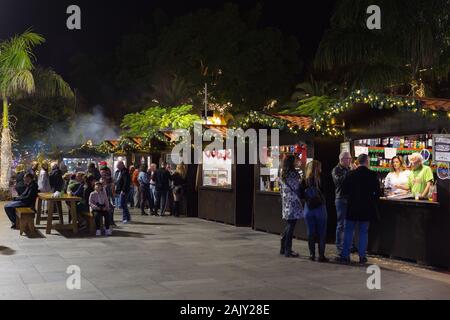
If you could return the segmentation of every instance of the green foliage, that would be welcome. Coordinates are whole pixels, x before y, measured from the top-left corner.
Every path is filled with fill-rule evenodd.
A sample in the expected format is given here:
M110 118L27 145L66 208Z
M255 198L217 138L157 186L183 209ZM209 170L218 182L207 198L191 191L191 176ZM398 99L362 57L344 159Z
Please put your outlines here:
M67 120L73 113L73 93L69 85L59 75L49 68L35 67L34 63L35 57L33 53L33 47L44 42L44 37L28 30L0 43L0 89L3 99L11 101L14 119L17 120L15 124L16 137L23 141L29 139L45 139L44 134L52 123ZM5 127L10 119L8 114L9 108L7 108L4 123Z
M260 13L260 8L256 8L251 14L251 18L244 18L236 5L227 4L219 11L202 10L177 19L163 32L158 50L157 64L170 67L173 73L186 80L197 90L201 90L206 81L209 85L210 91L219 103L231 102L235 112L262 108L269 99L280 99L287 98L295 76L301 67L297 56L298 44L291 38L285 38L279 30L270 28L258 28L256 23L259 19ZM193 91L194 98L197 92Z
M194 122L201 120L199 116L191 113L192 109L192 105L184 105L171 108L151 107L141 112L126 115L123 120L121 126L125 131L124 135L141 137L145 138L160 137L162 130L189 129L193 127Z
M330 106L337 102L337 99L326 96L311 96L313 97L306 98L299 101L297 106L292 108L284 108L278 112L281 114L296 115L317 116L324 113Z
M234 114L252 109L260 109L271 99L284 100L288 99L301 66L297 53L299 46L295 38L285 36L277 29L260 27L259 22L261 10L259 6L249 12L240 11L238 5L228 4L216 10L203 9L172 19L165 18L163 14L151 18L134 33L123 38L121 44L111 57L97 61L88 56L80 56L74 61L72 74L79 91L98 103L105 101L125 113L130 113L155 104L164 107L186 104L192 104L195 110L202 108L204 83L208 83L211 100L219 104L232 103L233 107L230 111ZM96 92L89 88L95 86Z
M35 86L33 77L31 72L34 68L33 59L34 61L34 56L32 50L35 46L44 42L44 38L30 30L28 30L20 35L17 35L0 43L0 91L5 97L9 97L21 91L28 93L34 92Z
M369 30L366 26L367 15L366 10L368 6L374 4L371 0L340 0L331 21L331 27L325 34L320 44L315 61L315 66L322 70L332 70L341 76L339 80L346 83L353 88L366 88L377 91L381 91L387 88L395 88L408 87L409 82L413 79L420 80L431 84L434 80L447 77L450 69L449 49L450 29L449 19L450 0L431 0L427 1L417 0L379 0L376 4L382 9L382 25L381 30Z

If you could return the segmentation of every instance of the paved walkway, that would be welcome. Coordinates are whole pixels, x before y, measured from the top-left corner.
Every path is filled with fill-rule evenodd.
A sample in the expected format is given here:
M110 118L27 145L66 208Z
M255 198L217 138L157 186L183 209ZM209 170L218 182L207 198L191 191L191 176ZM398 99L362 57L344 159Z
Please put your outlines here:
M369 260L381 266L381 290L367 290L366 283L368 276L364 267L316 263L306 259L306 242L294 241L294 248L303 255L297 259L287 259L278 255L279 237L245 228L238 228L193 218L151 217L142 217L134 212L134 223L115 229L113 238L81 236L73 237L70 233L62 235L55 231L50 235L32 239L20 236L18 231L12 230L0 203L0 299L320 299L450 299L450 274L419 268L413 265L382 259ZM81 290L68 290L66 286L67 277L66 270L71 264L81 267ZM45 234L42 225L40 231Z

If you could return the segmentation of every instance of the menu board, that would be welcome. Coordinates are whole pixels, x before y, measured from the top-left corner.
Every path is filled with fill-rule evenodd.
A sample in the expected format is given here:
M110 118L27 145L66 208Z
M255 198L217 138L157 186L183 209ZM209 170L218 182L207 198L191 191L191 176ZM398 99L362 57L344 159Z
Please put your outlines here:
M231 149L227 150L221 150L203 151L203 185L206 186L227 187L231 187L232 181L231 179L232 175L232 150Z
M440 162L450 162L450 135L446 134L436 134L433 138L433 149L435 154L434 159L435 161Z
M350 154L351 150L350 142L344 142L340 144L340 149L341 153L344 152L349 152Z
M369 152L369 151L368 147L360 146L355 146L354 149L355 153L355 157L357 157L362 154L368 154Z

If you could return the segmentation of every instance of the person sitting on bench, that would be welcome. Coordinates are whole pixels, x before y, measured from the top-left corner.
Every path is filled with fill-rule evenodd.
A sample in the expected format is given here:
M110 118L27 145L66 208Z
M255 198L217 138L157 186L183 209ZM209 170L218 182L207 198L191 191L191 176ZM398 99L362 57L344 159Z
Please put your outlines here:
M14 198L12 202L6 204L4 208L6 213L12 224L12 229L16 228L16 208L26 207L35 209L35 202L38 195L38 184L35 182L33 174L27 173L24 178L24 180L26 187L25 191L18 197Z
M101 222L104 217L105 235L110 237L112 234L112 229L110 228L109 205L109 200L101 182L97 182L95 185L95 189L90 195L89 199L89 203L91 211L94 216L96 228L96 236L101 236Z

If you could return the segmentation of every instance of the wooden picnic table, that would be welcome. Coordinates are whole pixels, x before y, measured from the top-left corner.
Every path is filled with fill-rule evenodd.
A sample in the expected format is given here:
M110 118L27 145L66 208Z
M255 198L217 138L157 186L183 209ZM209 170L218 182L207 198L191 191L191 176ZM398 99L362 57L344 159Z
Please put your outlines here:
M42 202L47 200L48 206L48 212L47 219L46 234L51 234L52 228L57 227L60 229L71 229L76 235L78 232L78 220L76 206L76 202L83 200L79 197L73 196L66 194L62 194L61 197L53 198L53 193L38 193L38 203L36 223L38 225L40 224L42 212ZM65 202L69 204L69 214L71 218L71 222L64 226L62 207L62 202ZM53 223L53 213L55 208L55 204L59 215L60 225L54 226Z

